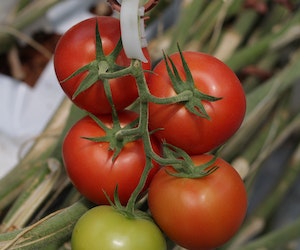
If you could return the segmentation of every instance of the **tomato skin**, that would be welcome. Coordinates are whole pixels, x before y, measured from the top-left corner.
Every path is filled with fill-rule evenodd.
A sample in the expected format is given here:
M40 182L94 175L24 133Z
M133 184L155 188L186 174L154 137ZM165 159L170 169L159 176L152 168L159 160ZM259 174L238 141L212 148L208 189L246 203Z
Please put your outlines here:
M239 128L243 120L246 109L246 101L244 92L239 80L229 67L219 60L210 55L198 52L183 51L183 55L193 76L195 87L203 93L216 97L220 97L223 99L213 102L203 101L204 108L211 119L205 119L193 114L186 109L183 104L179 103L166 105L149 103L149 129L154 130L160 128L154 135L161 140L166 140L167 142L184 150L191 155L203 154L216 148L226 142ZM170 97L175 95L175 93L170 78L166 69L165 63L162 59L156 66L148 81L149 89L152 95L159 97ZM176 53L170 56L177 68L181 76L185 79L185 75L179 53Z
M136 187L138 183L145 165L146 160L143 143L141 139L127 143L121 151L115 161L112 160L113 155L113 151L109 150L109 142L95 142L81 137L100 137L106 134L102 128L98 126L94 120L90 117L86 116L75 124L68 132L63 142L62 151L64 164L68 175L74 185L81 194L91 201L97 204L109 204L103 192L103 189L113 201L113 195L116 187L118 184L118 192L121 203L126 204L131 194ZM127 111L119 114L121 127L137 118L137 114L132 112ZM146 190L153 176L159 169L158 163L153 162L153 167L150 172L144 188ZM98 117L107 125L111 126L111 115L103 115ZM153 148L158 154L160 151L160 147L153 139L152 144Z
M82 81L86 76L88 72L84 72L64 82L63 81L78 69L88 64L96 59L95 34L95 26L97 20L102 43L104 54L107 55L111 53L120 39L120 24L118 19L111 17L102 16L90 18L79 23L72 27L62 36L57 44L54 56L54 66L56 74L62 88L68 97L71 99L76 90ZM105 94L102 81L99 80L89 88L77 96L73 101L77 106L94 114L106 114L111 112L111 107ZM138 93L135 79L131 75L109 80L111 88L114 103L117 110L122 110L129 105L138 97ZM120 66L129 66L131 61L125 54L123 48L115 62ZM151 68L150 57L147 48L144 48L143 51L149 63L143 63L143 68L148 70Z
M231 165L218 157L214 165L219 167L215 172L205 177L195 179L181 178L175 177L167 173L163 167L154 177L149 187L148 198L149 207L153 217L156 222L169 238L178 244L190 250L211 249L220 246L229 240L236 232L242 223L246 213L247 207L247 194L242 180L238 174ZM212 159L212 155L201 155L192 157L193 162L197 165L204 163ZM166 170L174 172L174 169L169 166Z
M91 209L84 214L78 221L73 231L71 243L73 250L89 250L93 249L114 250L167 250L166 242L158 227L151 221L144 219L131 219L127 218L110 206L99 206Z

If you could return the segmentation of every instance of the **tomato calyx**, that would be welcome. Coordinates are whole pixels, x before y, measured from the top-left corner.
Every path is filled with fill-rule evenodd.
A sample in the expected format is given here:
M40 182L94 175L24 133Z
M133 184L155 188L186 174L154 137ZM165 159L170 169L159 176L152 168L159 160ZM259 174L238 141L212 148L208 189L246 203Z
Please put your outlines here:
M172 168L176 171L175 172L167 170L166 169L167 173L173 176L181 178L189 178L193 179L200 178L210 175L218 169L218 166L213 165L217 159L217 158L216 154L212 159L205 163L200 165L195 166L190 156L183 150L170 144L165 143L163 147L164 155L169 159L181 159L180 163L175 164L171 164Z
M117 58L120 53L122 49L122 43L121 38L118 42L116 46L113 51L109 55L105 55L103 50L101 36L98 27L98 21L96 21L95 29L96 45L96 56L95 60L83 66L77 70L68 77L61 81L62 84L72 78L82 73L88 72L88 73L79 85L72 97L73 100L81 93L89 88L99 80L103 80L115 78L115 75L111 76L101 77L112 72L117 72L126 69L126 67L123 67L115 63ZM122 75L126 75L126 71Z
M121 127L120 123L117 117L113 115L113 123L112 127L109 127L102 122L98 117L92 114L89 114L92 119L97 123L97 125L103 129L105 133L105 135L100 137L82 137L85 139L92 140L90 141L97 142L108 142L109 144L109 150L113 151L113 158L111 159L115 160L121 151L124 146L125 145L130 142L136 140L140 138L139 135L135 134L128 136L117 136L119 132L120 131L125 130L132 129L137 126L138 120L139 119L136 119L130 123L127 124L123 127Z
M210 118L204 107L203 102L214 102L222 99L222 97L216 97L209 95L203 93L196 88L192 74L187 63L178 44L178 49L180 56L185 75L185 80L181 77L177 68L175 64L171 58L164 53L164 59L166 66L167 71L172 83L174 89L177 95L179 95L185 92L190 95L188 99L182 101L187 109L192 113L203 118L210 119Z
M135 204L136 200L129 200L127 206L123 206L120 201L118 194L118 186L116 186L114 193L114 203L103 189L103 191L111 207L117 212L121 214L125 217L129 219L141 219L148 220L152 222L153 222L153 220L151 216L147 213L138 209L135 209Z

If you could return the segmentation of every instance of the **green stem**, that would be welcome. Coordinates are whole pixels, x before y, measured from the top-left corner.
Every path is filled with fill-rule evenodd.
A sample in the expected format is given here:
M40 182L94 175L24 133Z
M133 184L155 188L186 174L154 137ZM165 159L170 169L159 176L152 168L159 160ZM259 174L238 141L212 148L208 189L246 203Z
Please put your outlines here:
M259 15L254 9L250 9L248 10L246 9L240 12L240 13L237 17L232 27L233 28L227 29L223 32L222 37L218 45L215 49L214 56L224 61L225 60L231 57L237 48L243 41L245 37L251 30L255 24L255 23L259 17Z
M27 250L46 249L57 249L63 244L70 239L72 230L75 224L80 217L89 209L93 206L91 203L85 200L82 200L69 207L51 214L34 224L25 228L2 234L0 234L0 249L6 250L9 249Z
M299 238L300 224L300 217L292 223L285 226L279 229L264 235L257 239L247 244L240 247L234 248L229 248L232 250L255 250L262 249L267 250L280 249L277 247L282 247L286 245L290 242L294 240Z
M3 232L7 231L10 227L22 228L29 220L36 211L41 204L48 196L50 192L54 190L54 185L56 184L59 176L62 171L60 163L56 160L52 159L50 160L38 171L36 175L29 179L30 184L20 195L16 200L13 205L5 216L1 224L0 231ZM54 168L51 170L49 169Z
M136 80L139 93L140 101L139 114L140 112L139 123L138 128L131 129L123 131L123 135L128 135L136 132L140 134L143 142L146 159L146 163L141 177L138 185L132 194L127 204L126 210L130 213L134 213L135 206L137 199L143 188L147 179L148 175L152 168L152 160L156 161L160 164L167 164L178 163L178 160L164 159L154 152L152 145L148 128L148 110L149 98L150 94L142 67L140 60L133 60L132 67L132 73Z
M149 102L152 102L158 104L172 104L186 101L190 100L193 95L193 92L190 90L185 90L179 93L175 96L163 98L157 97L154 96L149 93L148 98L147 98Z
M235 53L225 62L232 70L237 71L248 65L254 64L267 52L276 49L278 50L278 46L276 46L283 38L288 37L292 30L299 24L300 20L300 11L297 11L293 17L281 26L280 29L270 33L268 33L252 44L248 46L244 47L239 50L235 51Z
M235 247L240 245L260 233L264 228L268 220L272 216L274 211L280 204L285 196L297 179L299 175L300 171L300 144L299 144L289 161L284 173L276 187L272 191L260 206L256 210L252 215L248 217L243 226L233 240L227 245L225 249L231 249ZM300 128L300 115L297 116L282 132L278 136L270 146L270 147L260 154L257 160L260 164L276 149L281 145L289 138L294 134L299 134Z
M281 57L280 53L278 51L274 51L272 52L266 53L262 59L256 63L255 68L262 72L262 74L265 74L265 76L251 76L251 75L244 80L246 81L243 81L243 86L245 93L249 93L255 89L255 87L259 86L262 80L266 79L272 76L273 72L272 72L274 67L278 61Z
M150 141L150 137L148 129L148 102L146 93L148 93L148 88L140 60L133 60L133 74L136 80L140 98L141 99L140 104L140 112L139 123L138 127L142 134L142 138L144 146L144 149L146 157L146 163L141 177L138 185L133 192L127 204L126 209L130 212L134 213L135 205L136 201L144 186L147 179L149 173L152 167L152 160L149 156L147 152L154 152Z
M189 30L200 15L202 11L207 3L205 0L200 0L196 1L192 1L184 6L181 11L179 20L178 24L174 30L174 34L172 34L172 39L171 44L169 48L169 52L173 52L176 51L178 43L183 46L189 38L189 37L186 33L187 30ZM188 16L190 18L185 18Z
M119 122L117 111L114 104L111 90L109 82L109 80L105 79L104 79L103 83L106 96L108 100L112 110L112 113L113 127L118 127L119 129L121 128L120 121Z
M299 49L293 53L293 56L288 64L279 72L263 84L256 88L251 93L247 94L247 111L246 116L242 125L237 133L226 143L226 147L222 148L222 152L221 150L219 155L226 159L232 159L232 155L235 154L240 153L241 147L240 145L245 141L245 138L248 138L254 134L256 130L262 123L263 119L256 119L259 117L266 117L270 112L276 103L282 96L283 93L297 83L297 80L300 76L300 51Z
M129 66L125 68L114 72L110 72L100 73L99 75L100 79L110 79L117 78L128 75L132 73L132 65Z
M4 209L7 205L14 201L19 194L28 184L28 180L32 178L36 173L40 171L41 166L46 162L48 158L54 155L54 152L59 145L63 135L60 134L64 129L66 125L66 121L70 111L71 103L68 99L64 99L61 104L41 135L41 136L37 138L34 144L30 150L22 160L5 176L1 179L0 184L0 210Z
M210 3L205 5L205 9L201 13L197 20L189 27L181 32L186 33L186 30L191 30L189 39L189 43L187 45L188 47L192 46L194 50L202 51L210 54L212 48L213 40L219 40L219 33L225 21L231 17L237 12L241 11L243 4L244 0L231 0L227 1L210 1Z
M266 148L272 146L278 135L291 120L291 115L287 110L289 103L290 98L291 97L287 96L279 100L280 102L275 108L270 115L267 115L264 117L262 126L257 129L255 133L255 137L246 138L240 143L240 147L243 148L242 152L236 154L235 157L242 159L247 162L249 166L255 162ZM246 177L249 179L249 176Z
M140 99L140 101L157 103L158 104L171 104L186 101L190 99L193 95L192 91L188 90L183 91L181 92L177 95L172 97L162 98L156 97L152 95L151 94L148 89L145 89L145 93L143 89L142 91L143 91L142 95L143 95L142 99ZM134 70L134 66L132 64L128 67L111 73L108 72L100 74L100 78L103 79L109 79L121 77L131 74ZM142 68L141 67L141 71L144 72Z

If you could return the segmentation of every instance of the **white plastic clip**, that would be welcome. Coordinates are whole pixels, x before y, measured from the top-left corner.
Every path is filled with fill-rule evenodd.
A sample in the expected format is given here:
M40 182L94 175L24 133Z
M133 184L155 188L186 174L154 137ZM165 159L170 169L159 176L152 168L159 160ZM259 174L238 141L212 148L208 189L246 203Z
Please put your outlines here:
M142 50L142 48L147 46L147 42L145 38L145 30L143 17L145 11L144 7L139 7L139 0L123 0L121 5L120 14L121 36L122 41L125 53L128 58L137 59L145 63L148 62Z

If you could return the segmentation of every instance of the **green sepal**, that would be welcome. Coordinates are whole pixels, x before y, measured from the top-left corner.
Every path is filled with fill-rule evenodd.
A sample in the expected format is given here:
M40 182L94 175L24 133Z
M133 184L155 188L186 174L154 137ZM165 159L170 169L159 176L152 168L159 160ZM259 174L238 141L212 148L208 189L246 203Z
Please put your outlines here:
M139 118L138 118L131 122L127 124L126 124L122 129L118 120L114 122L113 123L111 128L105 125L98 117L93 114L89 113L89 115L97 124L100 127L104 130L105 134L104 136L96 137L83 137L81 138L86 139L95 142L108 142L109 144L109 150L113 151L113 158L112 156L113 161L117 158L119 154L122 150L125 145L130 142L139 139L140 137L139 135L133 136L125 136L124 138L120 138L116 136L117 133L122 130L126 130L134 128L138 124L139 120Z
M183 92L189 90L194 94L187 100L182 102L189 111L194 114L198 116L203 118L210 119L210 118L203 105L203 101L214 102L223 98L221 97L216 97L205 94L198 90L195 86L193 77L191 72L181 50L178 44L178 50L179 52L186 79L184 80L181 78L176 66L172 59L164 54L164 58L166 66L167 71L172 83L174 89L177 95ZM171 65L170 67L169 62Z
M92 67L94 63L92 63L89 68L88 74L87 75L83 80L74 93L72 97L72 99L74 99L81 93L89 88L99 80L98 71L97 73L97 68Z
M79 85L73 94L72 99L74 99L81 93L89 88L99 80L116 78L115 74L120 76L122 70L126 68L118 65L115 63L116 59L123 48L121 38L119 40L116 46L112 52L107 56L104 54L101 37L98 27L98 22L96 22L95 29L96 45L95 43L96 51L96 56L95 60L86 65L85 65L78 69L65 79L61 81L62 85L65 82L78 75L85 72L88 72L86 76ZM111 76L110 75L111 72L116 73ZM108 76L103 77L107 72ZM120 71L119 73L115 71Z
M212 159L203 164L199 165L196 166L193 162L190 156L183 150L170 144L164 143L163 147L163 151L165 156L170 159L179 159L183 160L180 163L176 164L171 164L171 165L174 169L177 172L172 172L168 170L166 170L168 174L180 178L202 178L211 174L218 169L218 166L213 166L216 160L217 160L217 156L215 154Z
M126 207L121 204L118 193L118 185L116 185L116 187L114 191L114 201L112 201L105 191L106 190L102 190L108 201L110 205L111 206L118 212L122 214L124 216L129 219L143 219L148 220L152 222L154 222L151 216L147 213L140 210L134 209L133 211L129 210L127 206Z

